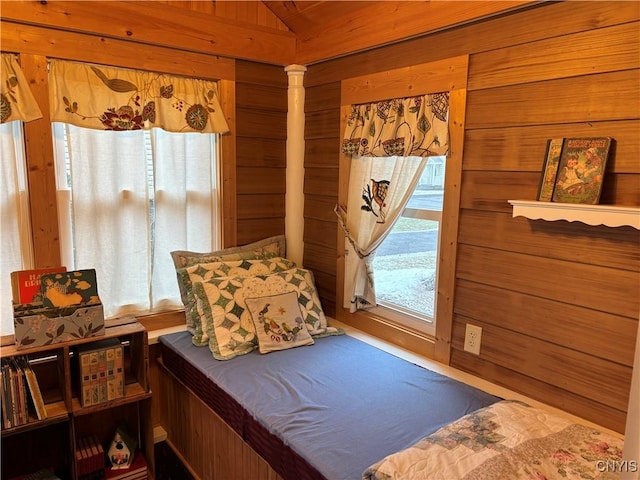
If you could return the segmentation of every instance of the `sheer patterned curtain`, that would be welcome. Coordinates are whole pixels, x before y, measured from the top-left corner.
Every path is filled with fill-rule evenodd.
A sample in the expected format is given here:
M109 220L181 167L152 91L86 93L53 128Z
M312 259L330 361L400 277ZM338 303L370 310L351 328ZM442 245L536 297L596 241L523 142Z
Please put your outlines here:
M50 95L51 113L54 123L61 238L64 262L68 269L96 268L98 288L107 316L182 307L170 252L176 250L210 251L220 245L220 220L217 181L216 136L229 130L217 98L216 82L104 66L54 60L50 65Z
M14 331L13 324L12 293L10 277L12 271L28 269L33 267L28 197L24 150L24 142L21 122L14 122L0 124L0 243L2 250L0 257L0 316L2 320L0 327L0 335L11 335Z
M96 268L98 288L107 318L123 314L182 307L170 251L180 249L210 251L219 245L220 231L217 203L217 178L215 156L215 135L174 134L155 129L150 132L142 131L112 132L86 129L64 124L55 124L57 177L62 253L63 264L69 269Z
M342 152L351 157L347 206L337 205L335 210L345 234L345 248L344 307L352 311L376 306L375 287L372 263L376 249L380 246L403 211L420 177L429 156L445 155L448 150L448 116L449 94L445 92L352 106L343 137Z
M0 60L1 91L0 96L0 244L2 248L0 261L0 335L8 335L13 333L13 317L10 272L32 268L33 264L24 144L23 127L22 123L41 118L42 114L29 88L28 83L18 64L16 55L2 53Z
M58 60L50 60L50 104L52 122L62 122L91 129L120 131L159 128L172 132L224 133L229 130L217 96L217 83L213 81L173 76L158 73Z
M372 264L375 252L386 237L404 209L418 181L426 163L426 159L419 157L353 157L351 163L347 209L338 206L336 210L340 224L345 232L345 253L344 307L353 312L358 309L376 306L375 291Z
M37 119L42 118L42 114L30 89L27 81L18 63L16 54L2 53L0 60L0 77L2 81L2 85L0 97L0 123L4 123L19 120L27 122Z
M56 159L59 199L67 198L68 204L59 204L60 226L65 225L69 230L61 237L62 263L70 270L96 268L98 290L105 307L105 317L118 313L111 307L117 305L124 311L142 311L150 308L149 297L150 253L147 248L150 237L149 202L144 131L108 132L80 128L72 125L56 124L54 129L58 145L67 143L67 162L57 154Z
M152 304L154 308L182 306L176 282L167 282L166 278L175 278L175 269L169 253L175 250L185 250L205 252L215 250L221 243L220 202L219 193L215 135L205 135L193 133L173 134L154 128L151 132L151 142L154 162L155 236L152 269Z

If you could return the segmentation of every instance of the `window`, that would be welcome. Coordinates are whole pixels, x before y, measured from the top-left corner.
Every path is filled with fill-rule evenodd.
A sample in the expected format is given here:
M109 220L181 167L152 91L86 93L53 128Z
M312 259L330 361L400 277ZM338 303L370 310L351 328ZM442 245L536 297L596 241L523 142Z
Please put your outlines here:
M444 192L444 177L446 157L440 156L430 158L410 199L401 216L376 252L373 262L373 267L378 308L373 311L384 317L396 322L429 334L435 334L435 314L438 271L438 257L439 238Z
M32 268L32 254L25 157L24 148L23 124L19 120L0 124L0 207L1 211L0 220L0 245L2 245L2 254L0 258L0 317L3 321L0 325L0 334L5 335L14 334L13 322L12 293L10 275L12 271Z
M105 317L182 307L173 264L170 254L173 250L211 251L219 247L220 227L217 160L217 134L171 133L159 129L118 132L83 128L61 123L54 123L59 218L62 262L68 269L96 269L98 290L105 309Z

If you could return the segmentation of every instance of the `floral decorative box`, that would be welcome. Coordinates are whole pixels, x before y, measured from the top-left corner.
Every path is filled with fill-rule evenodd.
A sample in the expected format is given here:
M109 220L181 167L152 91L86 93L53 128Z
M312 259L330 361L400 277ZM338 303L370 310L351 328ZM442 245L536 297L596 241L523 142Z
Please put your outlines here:
M41 308L24 311L19 311L14 305L14 322L16 346L17 350L59 343L84 338L105 335L103 307L101 303L92 305L82 305L60 308Z

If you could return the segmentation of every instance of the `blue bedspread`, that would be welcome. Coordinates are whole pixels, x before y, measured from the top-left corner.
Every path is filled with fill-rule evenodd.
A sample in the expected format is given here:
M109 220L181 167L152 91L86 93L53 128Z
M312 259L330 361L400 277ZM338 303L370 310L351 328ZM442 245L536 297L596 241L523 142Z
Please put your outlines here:
M365 469L389 454L408 447L430 433L468 413L496 402L499 398L406 361L347 335L319 338L314 345L260 355L257 351L226 361L214 360L207 348L193 346L188 332L159 337L163 348L188 359L197 370L224 390L270 432L329 480L361 479ZM286 472L275 470L286 478Z

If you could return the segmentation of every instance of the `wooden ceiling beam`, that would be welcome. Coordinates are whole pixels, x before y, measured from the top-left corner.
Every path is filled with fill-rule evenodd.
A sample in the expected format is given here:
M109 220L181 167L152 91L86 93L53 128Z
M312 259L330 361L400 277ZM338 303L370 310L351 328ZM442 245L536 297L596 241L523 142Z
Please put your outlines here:
M144 44L177 48L189 51L279 65L292 64L295 59L296 39L293 33L275 29L220 19L213 16L156 2L134 1L129 2L113 1L108 2L86 1L3 1L0 16L4 20L31 25L137 42Z

